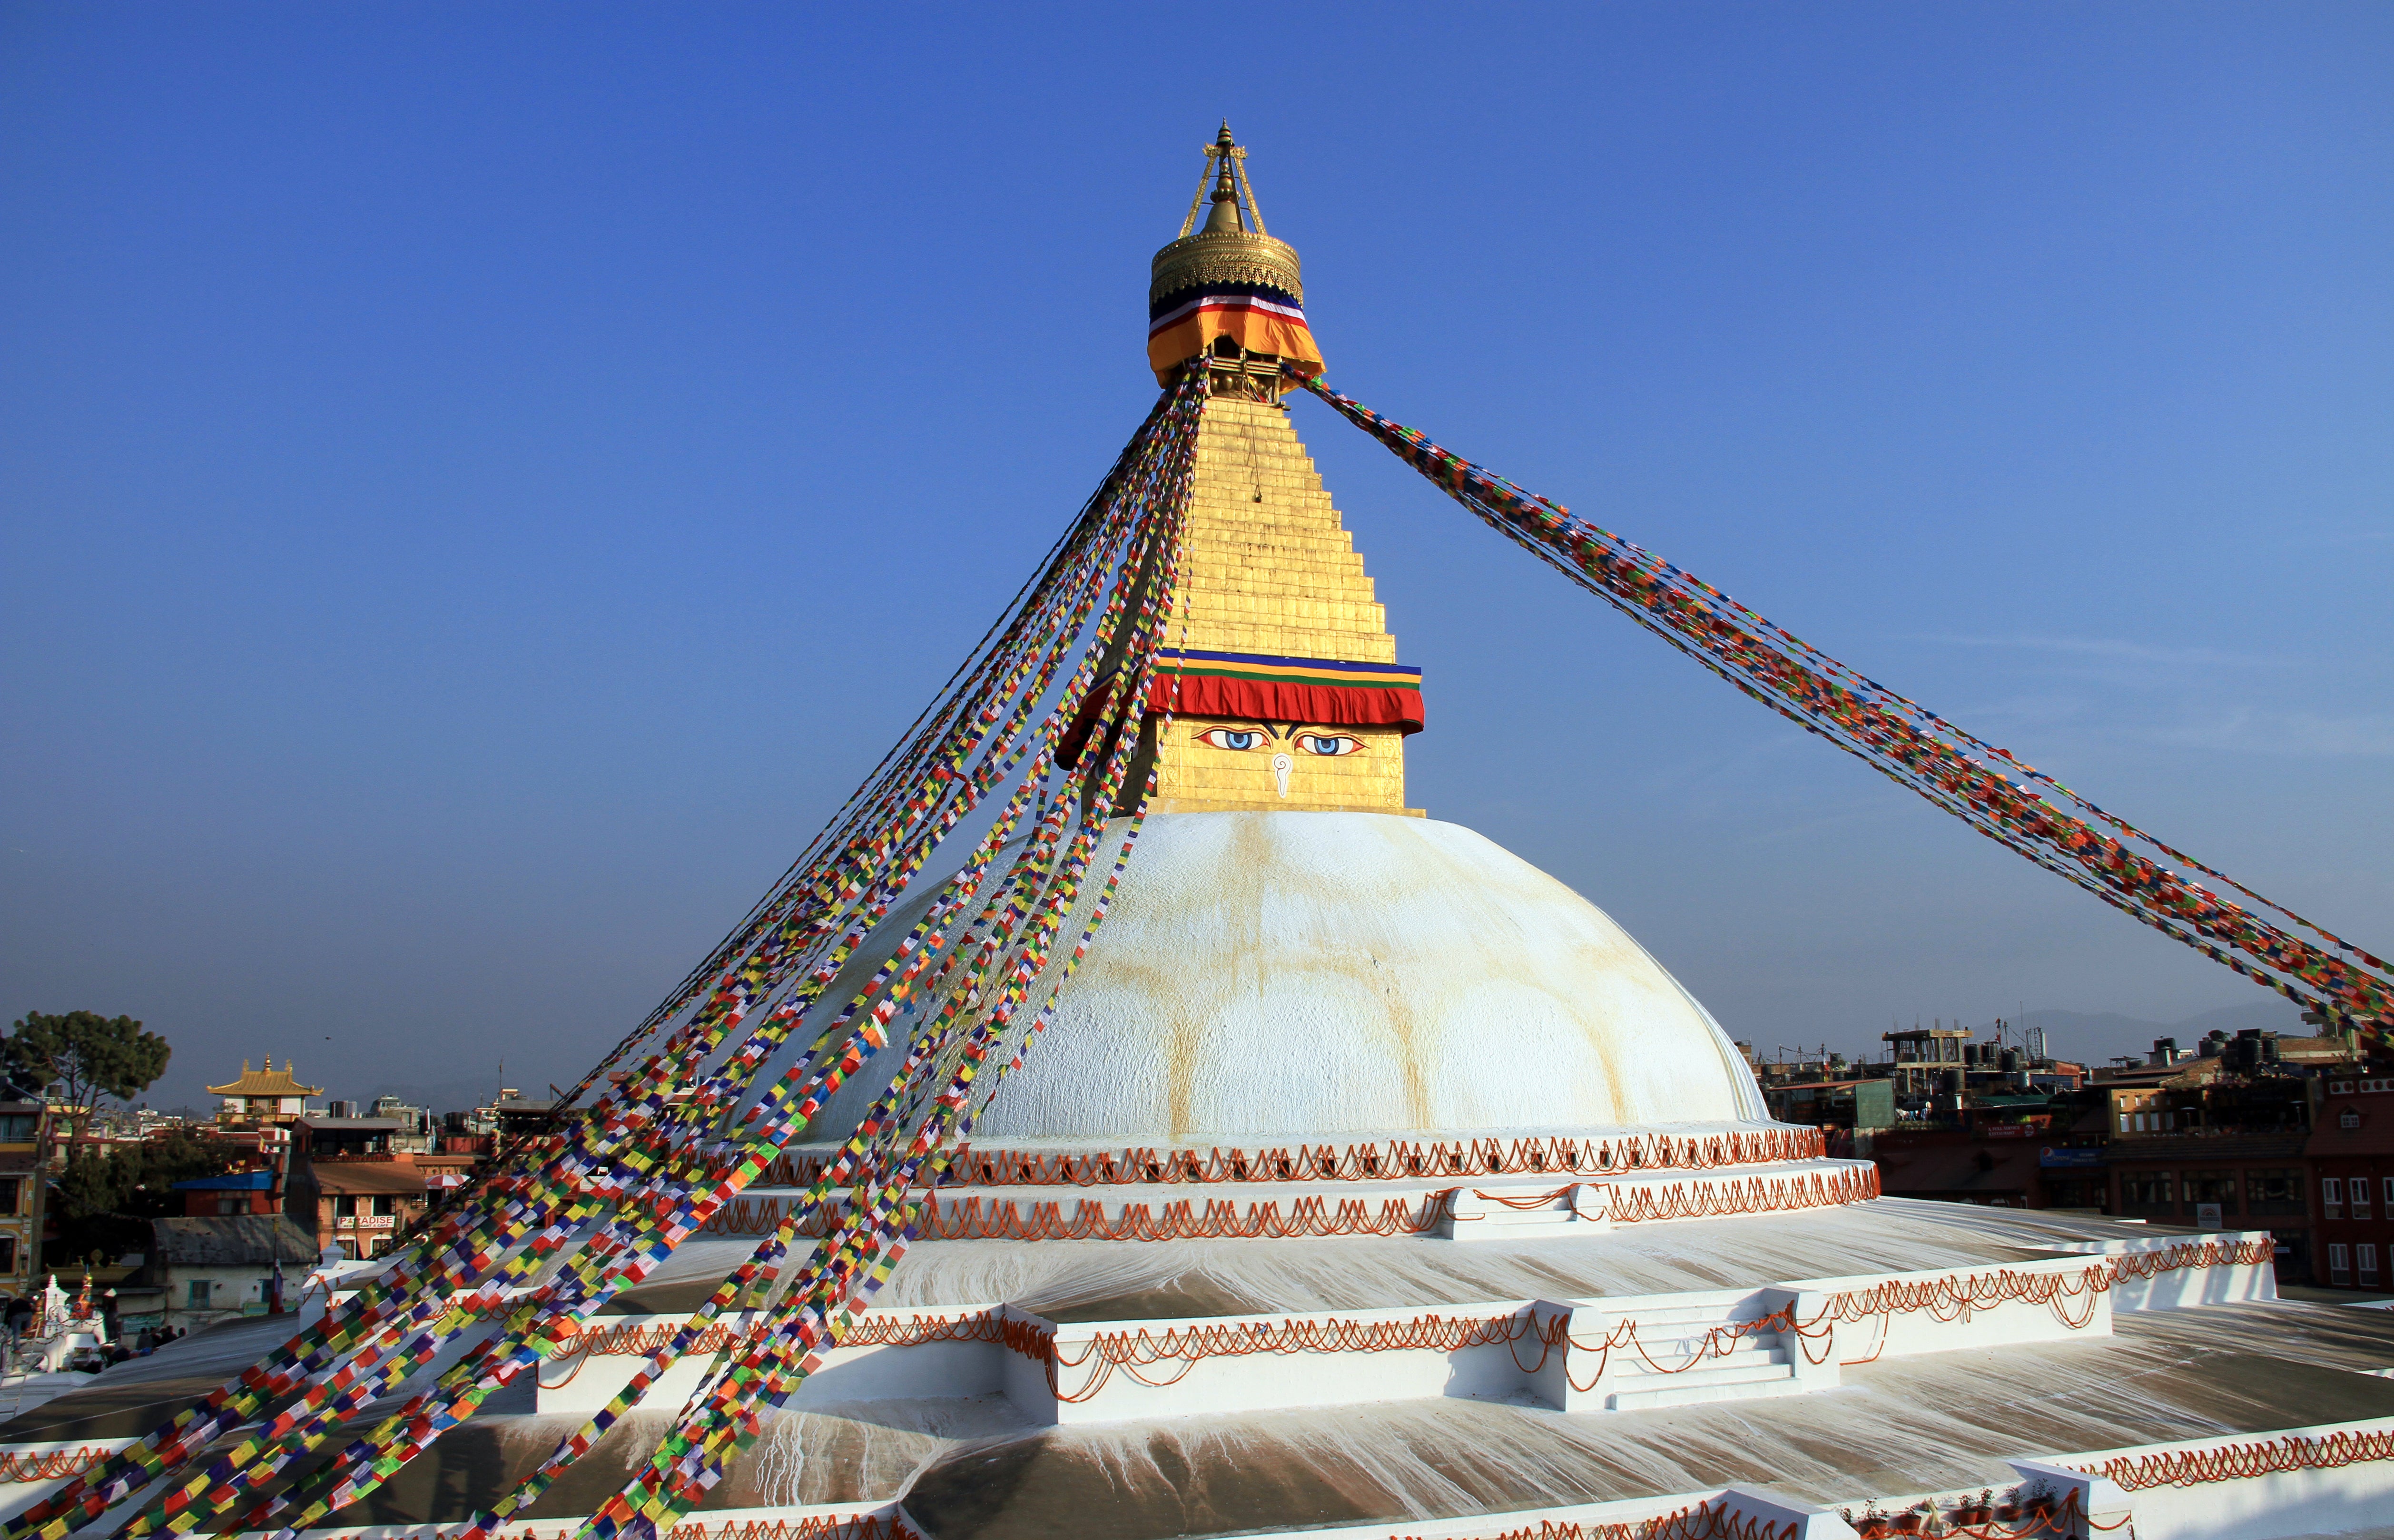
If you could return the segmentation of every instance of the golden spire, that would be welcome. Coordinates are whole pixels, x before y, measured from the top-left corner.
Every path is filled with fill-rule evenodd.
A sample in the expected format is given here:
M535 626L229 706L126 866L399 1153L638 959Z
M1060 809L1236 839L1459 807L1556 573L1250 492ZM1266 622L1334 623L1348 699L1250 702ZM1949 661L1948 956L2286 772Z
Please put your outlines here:
M1216 388L1273 401L1286 386L1283 364L1304 375L1319 375L1322 363L1304 317L1300 260L1294 248L1266 232L1245 168L1246 150L1234 141L1226 120L1214 142L1204 147L1206 162L1177 238L1156 252L1151 267L1150 362L1160 380L1168 381L1181 362L1203 352L1231 361L1252 361L1247 366L1216 365L1240 379L1217 379ZM1197 220L1210 186L1212 205L1201 228Z
M1157 774L1154 810L1163 813L1277 811L1405 812L1403 737L1422 725L1418 670L1398 664L1396 644L1353 542L1280 400L1296 377L1322 367L1303 313L1297 253L1264 231L1240 147L1225 123L1213 144L1179 235L1154 257L1149 360L1163 379L1203 354L1211 376L1200 425L1166 656L1141 746ZM1160 729L1162 708L1175 713L1170 729ZM1212 205L1201 227L1198 217L1210 191Z

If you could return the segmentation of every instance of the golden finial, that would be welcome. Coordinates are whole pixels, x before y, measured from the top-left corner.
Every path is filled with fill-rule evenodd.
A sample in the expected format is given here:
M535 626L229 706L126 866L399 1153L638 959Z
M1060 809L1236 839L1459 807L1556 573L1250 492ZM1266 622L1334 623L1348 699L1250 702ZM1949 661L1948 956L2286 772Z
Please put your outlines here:
M1262 221L1244 166L1247 150L1236 142L1225 119L1215 141L1204 148L1206 163L1177 238L1156 254L1151 301L1210 278L1263 283L1284 290L1302 301L1297 254L1283 243L1269 237ZM1212 208L1201 229L1198 214L1211 191Z

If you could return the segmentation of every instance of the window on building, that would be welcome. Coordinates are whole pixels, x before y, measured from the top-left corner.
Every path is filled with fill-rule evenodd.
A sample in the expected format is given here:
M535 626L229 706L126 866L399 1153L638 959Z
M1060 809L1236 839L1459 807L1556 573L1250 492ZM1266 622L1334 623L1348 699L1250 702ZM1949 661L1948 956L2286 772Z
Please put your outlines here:
M378 1194L374 1196L372 1211L377 1217L388 1217L395 1214L395 1196L390 1194Z
M213 1284L210 1281L202 1279L190 1280L187 1286L187 1309L205 1309L210 1307Z
M2347 1108L2338 1114L2338 1125L2340 1128L2348 1130L2360 1128L2361 1122L2361 1115L2357 1110Z
M2350 1275L2349 1257L2349 1248L2346 1244L2333 1243L2327 1247L2331 1283L2338 1284L2348 1283Z
M2341 1218L2343 1195L2341 1178L2324 1178L2322 1184L2322 1198L2325 1218Z
M2174 1214L2176 1204L2175 1176L2169 1172L2128 1172L2121 1176L2123 1211L2128 1215Z
M2298 1168L2248 1169L2245 1185L2247 1213L2253 1215L2299 1215L2308 1211L2303 1191L2303 1175Z
M2383 1179L2383 1196L2388 1216L2394 1218L2394 1176L2390 1176Z
M2238 1206L2238 1175L2233 1171L2190 1171L2183 1175L2183 1198L2188 1204L2218 1204L2223 1215L2236 1213Z
M2099 1178L2058 1178L2048 1177L2045 1185L2047 1204L2057 1208L2078 1208L2099 1212L2105 1211L2109 1197L2108 1182Z
M2375 1243L2361 1243L2356 1246L2359 1282L2365 1286L2374 1286L2378 1281L2378 1248Z
M20 1188L21 1178L0 1178L0 1215L14 1216L20 1212Z
M11 1113L0 1115L0 1143L22 1143L35 1141L37 1135L38 1114Z
M0 1237L0 1273L14 1273L17 1270L17 1259L18 1243L15 1237Z
M2371 1217L2372 1202L2372 1184L2368 1178L2356 1177L2348 1181L2348 1196L2352 1216L2356 1219L2365 1219Z
M340 1218L354 1218L357 1213L357 1200L353 1194L337 1194L335 1199L335 1215Z

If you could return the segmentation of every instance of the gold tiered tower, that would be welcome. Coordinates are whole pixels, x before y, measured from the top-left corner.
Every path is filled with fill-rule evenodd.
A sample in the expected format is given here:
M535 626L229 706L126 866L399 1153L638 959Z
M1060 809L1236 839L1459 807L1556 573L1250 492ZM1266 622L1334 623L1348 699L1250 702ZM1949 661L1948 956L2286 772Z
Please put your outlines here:
M1204 340L1213 376L1198 435L1192 497L1168 638L1190 672L1214 668L1291 680L1386 679L1388 675L1335 665L1383 665L1395 672L1397 649L1364 565L1281 400L1289 383L1280 356L1253 350L1228 335ZM1334 703L1354 697L1333 687L1313 697L1327 720L1188 714L1174 718L1161 757L1157 810L1341 810L1405 813L1403 726L1360 721ZM1215 207L1201 229L1193 206L1181 236L1156 254L1151 303L1164 316L1190 309L1175 299L1210 284L1239 298L1259 293L1283 301L1307 346L1296 251L1263 232L1243 172L1243 153L1225 128L1208 153ZM1285 336L1288 322L1275 314L1251 340Z
M1395 664L1396 645L1360 555L1282 405L1217 396L1206 402L1201 426L1189 522L1174 606L1173 645L1191 653L1216 652L1375 664ZM1159 811L1321 809L1405 812L1403 736L1396 727L1256 721L1190 716L1175 717L1161 762ZM1314 741L1354 739L1352 750L1332 756L1309 751ZM1258 730L1268 736L1251 748L1230 747ZM1275 764L1285 756L1289 771L1283 796Z

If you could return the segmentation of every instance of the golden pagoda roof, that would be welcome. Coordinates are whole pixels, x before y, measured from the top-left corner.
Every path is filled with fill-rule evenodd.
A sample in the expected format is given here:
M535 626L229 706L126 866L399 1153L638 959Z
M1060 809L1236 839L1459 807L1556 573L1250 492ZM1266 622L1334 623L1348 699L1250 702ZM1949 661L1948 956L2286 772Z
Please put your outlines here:
M288 1061L283 1070L276 1072L270 1055L265 1060L263 1070L253 1070L244 1059L241 1076L232 1083L204 1087L210 1095L253 1097L307 1096L322 1094L325 1087L296 1083Z

